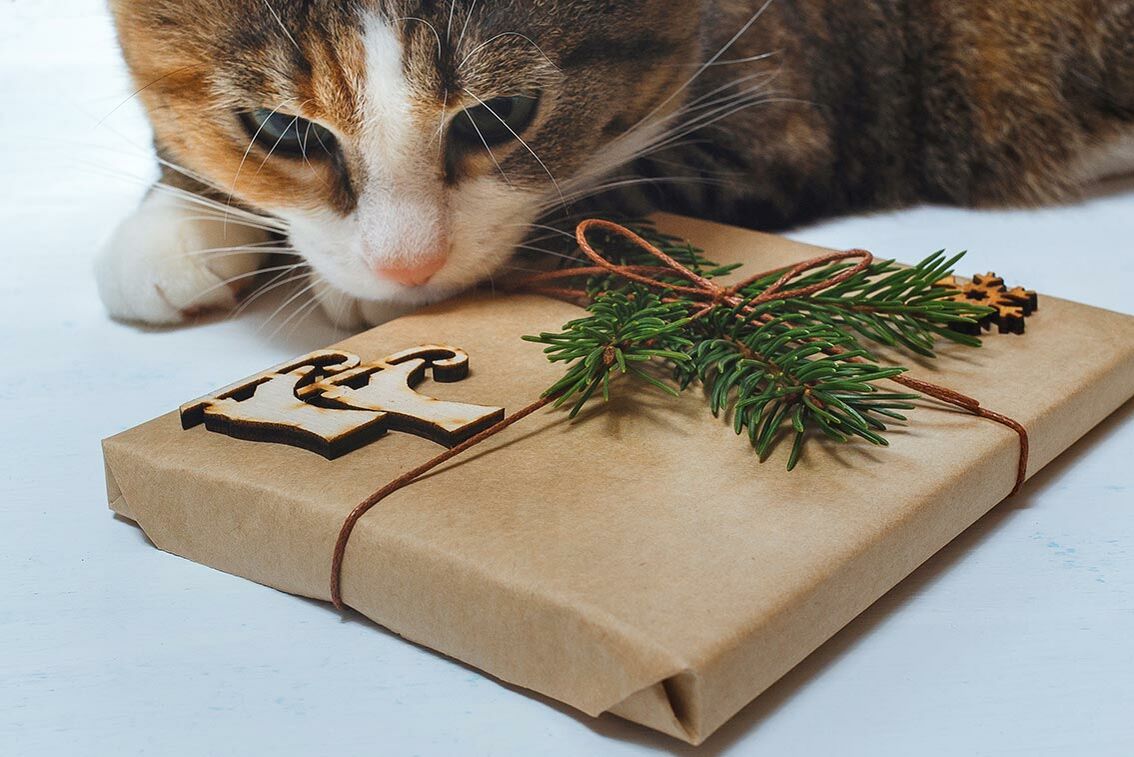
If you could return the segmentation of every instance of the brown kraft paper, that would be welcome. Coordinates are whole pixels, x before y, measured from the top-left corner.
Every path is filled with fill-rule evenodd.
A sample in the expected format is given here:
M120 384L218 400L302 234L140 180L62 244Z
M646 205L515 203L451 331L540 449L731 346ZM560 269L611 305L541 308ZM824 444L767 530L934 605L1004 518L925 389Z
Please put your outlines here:
M348 545L342 575L345 603L392 631L507 681L559 700L593 716L609 711L696 745L1007 495L1015 481L1019 439L1010 429L935 403L922 403L907 426L894 428L889 449L813 442L796 472L785 471L786 448L763 465L726 421L712 418L698 390L676 399L621 379L609 404L595 403L573 423L560 411L542 411L393 495L361 519ZM186 432L174 412L104 441L110 507L133 521L163 550L296 595L328 600L331 555L343 518L370 493L442 451L436 443L395 431L333 462L303 449L233 439L198 426ZM981 349L946 346L936 361L891 355L919 377L953 388L1025 424L1031 436L1031 476L1134 395L1134 318L1045 297L1025 336L991 335ZM419 391L444 399L517 410L534 400L561 375L523 335L556 330L582 312L576 306L536 296L480 294L386 324L337 345L370 361L419 344L450 344L470 353L472 374L459 384L424 383ZM663 227L752 272L809 258L819 251L780 238L683 219L666 218Z

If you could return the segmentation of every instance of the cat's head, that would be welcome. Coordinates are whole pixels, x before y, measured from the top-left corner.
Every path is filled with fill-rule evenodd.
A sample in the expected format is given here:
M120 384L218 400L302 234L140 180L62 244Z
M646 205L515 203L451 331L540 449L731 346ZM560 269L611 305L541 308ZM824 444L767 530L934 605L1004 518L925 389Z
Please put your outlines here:
M680 86L693 74L699 51L700 4L655 0L112 0L124 51L164 155L243 204L287 221L292 242L324 280L358 298L418 302L440 299L497 270L541 215L589 190L657 137L666 116L681 105Z

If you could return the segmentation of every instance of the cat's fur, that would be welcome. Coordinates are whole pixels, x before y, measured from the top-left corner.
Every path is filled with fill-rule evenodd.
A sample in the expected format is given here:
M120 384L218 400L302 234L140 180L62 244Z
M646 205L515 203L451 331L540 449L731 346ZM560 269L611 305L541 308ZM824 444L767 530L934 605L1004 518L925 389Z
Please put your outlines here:
M504 0L112 0L124 53L155 131L165 182L117 232L98 262L100 288L113 315L149 322L176 322L201 309L230 306L263 257L255 245L285 236L318 276L311 288L341 324L381 320L392 303L416 304L449 295L497 272L539 219L613 186L621 191L601 202L660 207L747 226L777 228L826 214L928 201L975 205L1046 202L1072 196L1087 181L1134 168L1134 3L1127 0L771 0ZM489 150L448 151L445 135L455 113L494 97L540 92L536 121L517 139ZM334 131L342 150L301 160L273 156L250 140L237 114L260 107L301 115ZM374 269L414 263L441 251L449 262L426 286L407 287L381 277Z

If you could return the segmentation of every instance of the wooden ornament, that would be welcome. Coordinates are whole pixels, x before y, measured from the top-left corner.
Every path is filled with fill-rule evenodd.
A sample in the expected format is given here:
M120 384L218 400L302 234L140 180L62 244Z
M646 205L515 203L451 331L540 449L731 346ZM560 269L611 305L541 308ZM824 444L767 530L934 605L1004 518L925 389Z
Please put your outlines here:
M346 352L331 350L321 350L279 365L181 406L180 411L183 429L189 429L204 423L204 412L206 407L216 401L226 399L246 400L252 396L258 386L278 376L290 373L304 367L311 367L327 375L351 369L361 364L361 358Z
M182 406L181 423L186 430L202 424L210 431L249 441L278 443L301 447L333 460L370 443L390 430L408 432L451 447L504 419L504 409L443 401L413 391L431 367L435 381L448 383L462 380L468 376L469 358L463 350L439 345L428 345L407 350L366 364L358 356L339 351L320 351L289 362Z
M969 282L952 275L938 284L958 291L953 300L982 305L993 308L993 312L978 323L968 324L953 324L952 328L958 332L976 336L996 325L1001 334L1023 334L1025 330L1025 319L1038 310L1038 296L1036 292L1019 287L1009 289L1002 278L993 273L975 275Z
M309 381L316 371L313 367L304 367L283 375L274 377L258 385L252 396L245 400L231 398L219 399L205 406L204 421L207 430L250 441L281 443L303 448L333 459L367 444L385 433L387 429L383 414L378 412L337 411L315 405L298 398L297 389Z

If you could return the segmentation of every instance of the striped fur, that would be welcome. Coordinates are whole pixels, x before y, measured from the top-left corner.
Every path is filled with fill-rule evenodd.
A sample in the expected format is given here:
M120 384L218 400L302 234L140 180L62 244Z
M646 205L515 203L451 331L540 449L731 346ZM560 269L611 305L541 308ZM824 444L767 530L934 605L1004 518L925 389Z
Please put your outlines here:
M156 144L173 186L274 219L332 292L352 300L418 303L445 297L498 271L540 218L599 205L667 209L757 228L779 228L829 214L931 201L971 205L1028 204L1073 197L1087 180L1128 168L1134 129L1134 3L1127 0L863 0L690 0L112 0L124 53L154 127ZM448 132L456 113L493 97L540 93L538 116L520 138L490 149L449 150ZM250 141L238 114L259 106L301 116L334 131L339 149L302 160L279 157ZM426 286L407 288L373 274L384 267L410 264L442 249L450 263ZM111 245L103 259L118 292L150 292L152 278ZM161 317L110 302L112 312L146 321L174 320L193 308L167 302Z

